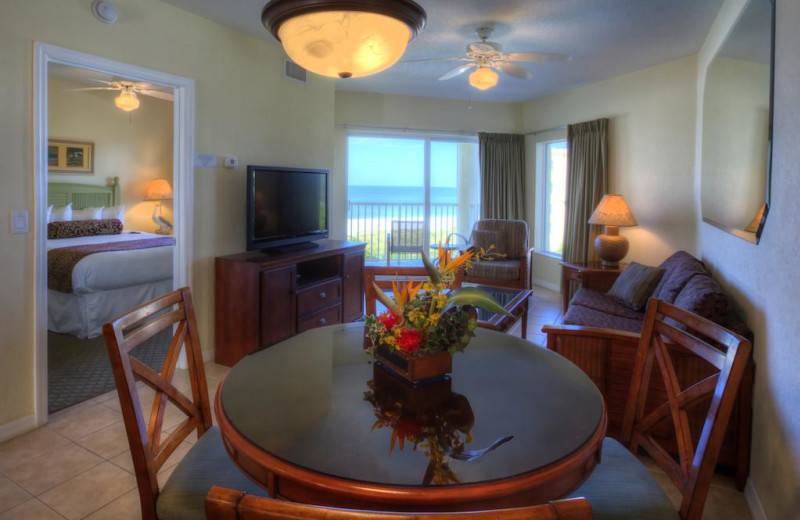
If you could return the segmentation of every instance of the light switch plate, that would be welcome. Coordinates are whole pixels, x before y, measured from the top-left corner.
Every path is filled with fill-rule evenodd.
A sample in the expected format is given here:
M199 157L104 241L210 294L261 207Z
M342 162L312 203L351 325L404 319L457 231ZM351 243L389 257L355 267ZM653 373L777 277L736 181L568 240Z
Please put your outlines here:
M239 164L238 159L237 157L233 156L227 156L225 157L224 158L224 167L230 169L237 168Z
M11 234L24 234L29 233L29 212L22 210L20 211L12 211L11 216Z
M215 168L217 165L217 156L213 154L196 154L195 159L195 168Z

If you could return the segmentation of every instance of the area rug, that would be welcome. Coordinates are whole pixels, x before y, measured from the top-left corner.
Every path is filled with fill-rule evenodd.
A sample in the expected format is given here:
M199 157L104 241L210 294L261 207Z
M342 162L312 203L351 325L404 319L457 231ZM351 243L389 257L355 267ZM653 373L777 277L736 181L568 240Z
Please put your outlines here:
M116 388L103 336L90 339L80 339L70 335L48 332L48 412L52 413L108 392ZM169 329L148 340L131 351L132 355L155 370L160 370L164 362L172 335Z

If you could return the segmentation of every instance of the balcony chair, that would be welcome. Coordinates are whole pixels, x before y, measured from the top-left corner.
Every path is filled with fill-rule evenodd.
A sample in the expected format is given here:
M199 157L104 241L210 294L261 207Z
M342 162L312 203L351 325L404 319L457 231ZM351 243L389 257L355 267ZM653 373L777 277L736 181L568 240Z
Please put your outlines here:
M475 221L470 239L470 244L477 249L481 248L488 249L493 245L492 251L506 256L494 260L477 262L466 273L465 282L494 286L525 289L529 287L529 275L528 224L523 220L509 220L492 219Z
M237 468L225 451L218 428L213 426L203 362L190 289L182 288L140 306L104 325L103 330L120 401L125 426L138 485L143 520L195 519L203 517L205 496L214 484L244 489L249 493L262 495L266 494ZM158 373L129 354L139 344L174 325L175 330L162 369ZM199 438L160 489L157 475L159 470L175 450L194 429ZM191 399L176 388L172 382L180 352L185 347L191 390ZM154 390L155 396L148 424L145 420L137 391L137 380ZM168 435L161 431L168 401L187 416Z
M712 322L666 302L651 297L647 308L642 334L636 352L620 443L607 437L604 442L601 461L587 481L573 495L586 497L592 505L596 520L673 519L700 520L713 473L736 397L751 351L750 342ZM635 456L642 448L666 473L681 493L682 499L678 513L651 474ZM717 368L711 375L693 384L678 380L675 369L675 352L681 352L683 356L697 357L710 367ZM704 421L690 424L686 409L705 405L710 402ZM676 432L672 445L664 445L660 441L666 428ZM692 428L701 434L695 447L692 435Z
M343 509L302 504L265 498L250 496L240 491L214 486L206 498L206 520L446 520L590 520L592 516L591 505L584 499L570 499L554 501L548 504L499 510L450 513L423 513L381 512Z
M425 225L424 221L410 220L393 220L391 223L391 229L386 238L386 259L387 265L391 265L391 259L393 254L410 254L419 255L422 248L429 247L424 243L425 229Z

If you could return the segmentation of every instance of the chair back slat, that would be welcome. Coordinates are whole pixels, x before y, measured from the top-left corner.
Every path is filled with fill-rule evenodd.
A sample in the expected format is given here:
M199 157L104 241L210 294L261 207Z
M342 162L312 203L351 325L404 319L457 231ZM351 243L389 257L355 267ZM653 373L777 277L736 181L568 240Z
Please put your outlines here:
M212 423L205 375L190 289L182 288L136 308L104 325L103 330L116 383L138 485L143 519L156 520L156 502L159 492L157 474L167 459L192 431L196 431L198 437L205 433ZM163 365L159 370L155 370L130 355L132 349L170 327L174 328ZM172 384L181 351L185 352L192 395L191 399ZM162 440L163 421L169 402L188 417ZM155 391L149 419L146 424L137 389L138 380Z
M248 495L240 491L214 486L207 495L205 504L207 520L590 520L593 512L588 501L583 498L577 498L554 501L547 504L507 509L448 513L417 513L385 512L342 509L302 504Z
M680 515L683 520L699 520L701 515L727 426L752 348L749 341L715 323L661 300L650 298L641 337L636 353L630 392L623 423L622 440L634 454L642 447L668 475L682 493ZM709 366L716 368L717 372L682 387L675 370L676 358L687 356L699 357ZM705 420L699 432L692 432L686 410L706 401L710 402ZM653 373L658 373L663 384L664 402L653 404L650 398ZM675 446L666 446L654 433L671 418ZM677 448L677 461L671 452Z

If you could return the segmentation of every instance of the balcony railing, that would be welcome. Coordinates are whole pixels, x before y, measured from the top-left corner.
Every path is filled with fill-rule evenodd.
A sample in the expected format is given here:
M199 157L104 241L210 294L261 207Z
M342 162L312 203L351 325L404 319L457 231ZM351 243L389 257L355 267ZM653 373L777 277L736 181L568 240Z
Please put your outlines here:
M366 262L386 262L386 244L387 234L391 232L392 221L424 221L425 208L423 204L391 203L349 202L347 208L347 228L348 240L366 242ZM446 241L448 235L457 231L458 221L458 204L438 204L430 204L430 217L428 227L429 237L424 247ZM409 253L394 253L391 261L399 261L419 258L419 254Z

